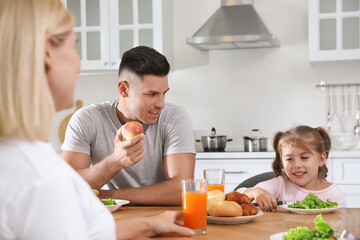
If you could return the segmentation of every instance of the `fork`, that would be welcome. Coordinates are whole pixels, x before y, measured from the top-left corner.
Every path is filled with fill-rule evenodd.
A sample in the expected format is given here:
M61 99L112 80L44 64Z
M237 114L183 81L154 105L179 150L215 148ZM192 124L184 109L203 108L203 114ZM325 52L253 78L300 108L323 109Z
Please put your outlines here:
M297 203L299 204L303 201L277 201L277 205L289 205ZM254 202L256 203L253 203L253 205L258 206L258 203Z
M338 239L354 240L360 240L360 239L354 236L351 232L344 229L345 230L340 231L342 230L335 230L336 237L337 235L339 236Z

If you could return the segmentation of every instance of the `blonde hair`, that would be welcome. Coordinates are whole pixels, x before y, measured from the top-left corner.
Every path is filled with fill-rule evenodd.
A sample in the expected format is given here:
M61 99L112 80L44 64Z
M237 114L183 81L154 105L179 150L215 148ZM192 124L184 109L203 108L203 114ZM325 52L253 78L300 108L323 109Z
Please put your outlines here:
M45 54L45 44L46 36L50 36L50 42L55 46L60 45L68 34L72 31L75 21L73 17L64 7L60 0L0 0L0 47L1 51L0 64L0 138L18 138L32 141L33 140L47 138L50 132L55 109L51 93L47 82L45 64L44 60Z
M326 152L326 159L328 158L331 147L331 139L326 130L320 127L314 128L307 126L298 126L285 132L276 132L273 142L273 147L275 151L276 155L272 165L273 170L277 176L283 175L282 164L281 160L282 146L291 144L303 147L307 149L312 152L314 151L320 154ZM328 170L325 164L318 169L318 174L319 178L326 179Z

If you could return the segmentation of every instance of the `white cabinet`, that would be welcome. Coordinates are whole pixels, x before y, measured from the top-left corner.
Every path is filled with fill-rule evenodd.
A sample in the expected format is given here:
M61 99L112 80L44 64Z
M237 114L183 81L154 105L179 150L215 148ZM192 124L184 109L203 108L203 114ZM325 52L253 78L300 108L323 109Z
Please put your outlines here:
M117 70L123 53L133 47L140 45L150 46L162 53L162 17L161 0L63 0L65 6L72 12L76 19L76 24L74 30L79 40L77 47L81 60L82 70L107 70L112 69Z
M338 158L332 158L333 166L333 183L340 187L344 194L346 198L348 206L355 207L360 207L360 173L359 175L360 167L360 157L346 158L342 157Z
M248 178L261 173L265 172L272 171L271 165L272 161L272 154L264 153L260 156L255 159L248 153L240 153L236 154L228 153L198 153L196 157L195 178L204 178L203 170L209 168L221 168L225 169L225 194L235 189L240 183Z
M359 0L309 0L308 3L309 12L308 16L309 38L309 60L313 62L320 61L351 60L360 59L360 13Z

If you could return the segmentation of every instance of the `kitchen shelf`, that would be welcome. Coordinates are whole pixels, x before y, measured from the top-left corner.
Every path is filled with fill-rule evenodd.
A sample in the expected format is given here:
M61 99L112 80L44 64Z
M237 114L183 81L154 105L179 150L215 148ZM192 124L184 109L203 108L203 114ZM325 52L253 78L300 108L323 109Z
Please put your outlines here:
M326 90L327 88L348 87L359 87L360 85L360 83L336 83L332 84L326 83L323 81L321 83L316 85L316 87L322 88L320 89L322 90Z

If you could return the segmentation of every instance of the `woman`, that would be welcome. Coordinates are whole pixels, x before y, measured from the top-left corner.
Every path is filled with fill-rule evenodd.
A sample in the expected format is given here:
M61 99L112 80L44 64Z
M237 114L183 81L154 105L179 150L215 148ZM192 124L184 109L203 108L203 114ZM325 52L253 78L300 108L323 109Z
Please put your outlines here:
M63 6L59 0L0 0L0 46L1 50L0 67L0 206L0 239L125 239L140 236L149 236L172 232L192 236L192 230L177 225L181 212L168 212L154 217L129 219L114 221L112 216L92 192L88 184L69 166L57 155L48 142L49 135L55 111L59 111L73 106L74 102L73 96L76 77L80 70L80 63L76 48L77 39L72 29L74 25L74 18Z

